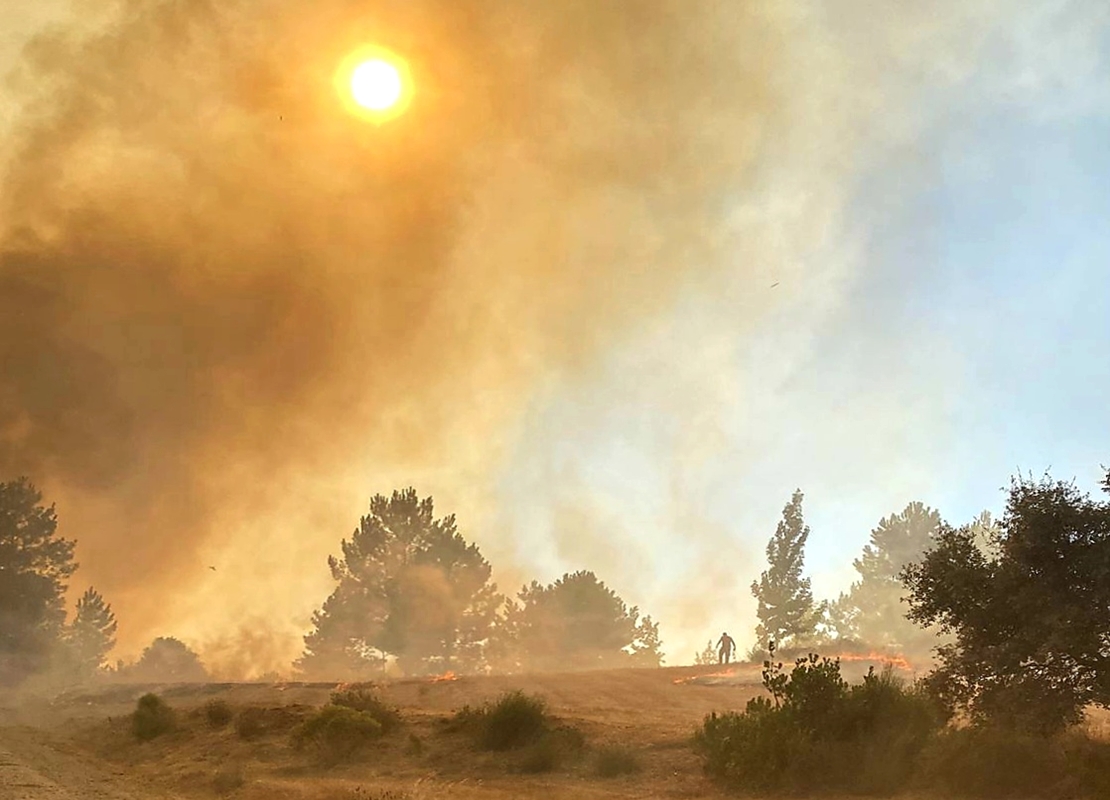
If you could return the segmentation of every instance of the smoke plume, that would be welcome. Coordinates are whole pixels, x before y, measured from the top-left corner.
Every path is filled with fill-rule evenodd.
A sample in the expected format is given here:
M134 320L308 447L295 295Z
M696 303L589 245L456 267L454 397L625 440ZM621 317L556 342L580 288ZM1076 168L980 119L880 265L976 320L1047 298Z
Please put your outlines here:
M96 583L120 613L122 641L135 647L154 633L231 637L250 613L276 617L292 636L327 592L323 556L354 523L366 496L430 474L477 499L531 395L550 377L586 371L609 343L666 308L692 277L721 267L726 207L776 123L776 21L746 4L690 0L645 3L441 1L180 1L88 4L105 22L90 32L54 30L28 44L16 81L20 103L0 191L0 475L28 474L57 499L66 534L79 540L80 579ZM416 92L408 114L378 127L347 114L332 87L332 72L347 53L366 42L383 44L409 60Z

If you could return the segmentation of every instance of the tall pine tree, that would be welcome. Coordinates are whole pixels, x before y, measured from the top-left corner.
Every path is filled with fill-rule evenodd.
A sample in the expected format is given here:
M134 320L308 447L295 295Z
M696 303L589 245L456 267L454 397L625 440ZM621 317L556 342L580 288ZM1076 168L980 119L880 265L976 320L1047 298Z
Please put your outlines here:
M115 635L117 628L117 622L111 607L97 591L90 587L77 602L75 619L70 623L66 632L66 640L73 665L78 677L85 678L90 677L104 666L106 657L115 645Z
M752 593L758 601L757 615L759 620L756 633L760 646L772 641L780 648L803 645L814 636L817 619L811 587L810 579L802 576L804 561L804 550L810 531L803 518L802 509L803 494L800 489L794 493L790 502L784 507L783 516L766 548L769 567L751 587Z
M432 498L420 499L412 487L388 497L377 495L370 501L370 510L350 539L341 541L342 557L329 557L329 567L338 585L313 618L314 629L305 639L306 650L297 666L303 673L358 677L379 668L385 658L392 656L406 673L477 668L483 659L483 646L490 636L498 608L504 603L491 579L491 567L474 544L468 544L457 530L454 515L435 520Z
M828 608L829 625L838 637L863 643L871 647L914 653L925 653L936 643L934 634L921 628L907 619L908 605L901 599L906 593L899 573L908 565L917 562L932 547L941 524L940 513L920 502L910 502L902 512L883 518L871 532L869 543L853 564L860 578Z
M32 674L46 669L62 633L65 620L64 596L67 580L78 566L73 561L74 542L57 537L57 522L54 506L43 507L41 493L24 477L14 481L0 484L0 686L17 684Z

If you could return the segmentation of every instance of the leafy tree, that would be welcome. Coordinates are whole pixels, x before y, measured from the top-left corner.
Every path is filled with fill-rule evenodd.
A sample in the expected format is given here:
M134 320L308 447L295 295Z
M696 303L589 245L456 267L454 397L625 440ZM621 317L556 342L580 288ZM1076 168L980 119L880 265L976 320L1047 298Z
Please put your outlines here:
M658 626L648 615L640 619L638 607L628 608L622 599L591 572L581 571L567 574L546 587L534 581L519 593L519 603L510 609L506 623L513 634L513 643L520 667L530 670L588 669L621 666L658 666L662 663Z
M66 642L77 673L83 678L94 674L104 666L106 657L115 645L115 635L117 628L117 622L111 607L97 591L90 586L78 601L76 608L76 615L66 631Z
M860 577L848 591L828 606L827 617L837 637L864 642L871 646L904 651L927 651L935 642L934 632L924 630L911 622L906 616L908 609L902 599L904 587L899 574L906 566L920 559L932 545L941 522L939 513L919 502L912 502L900 513L883 518L871 532L870 543L864 547L862 555L852 563Z
M314 629L305 639L306 650L297 665L302 672L361 675L380 667L389 655L408 673L448 669L473 669L480 665L502 599L491 579L491 568L476 546L467 543L457 530L454 515L435 520L432 498L420 499L412 487L387 497L377 494L370 502L370 513L362 518L351 538L341 542L342 557L329 557L330 570L338 585L313 618Z
M43 507L41 493L24 477L14 481L0 484L0 685L15 685L33 673L45 669L62 632L65 619L64 596L67 580L78 566L73 561L74 542L56 536L57 521L54 506Z
M811 529L804 523L802 512L803 493L798 489L784 508L783 516L767 546L768 570L762 572L759 581L753 582L751 590L758 603L757 614L759 621L756 631L758 642L765 643L769 640L786 647L798 645L811 640L815 633L817 617L809 578L803 578L804 549Z
M209 677L198 655L190 648L178 639L171 637L158 637L143 652L138 662L124 670L125 676L131 680L147 682L198 682L207 681Z
M978 724L996 723L1036 733L1051 733L1078 721L1085 705L1110 705L1110 503L1092 500L1072 483L1052 482L1047 476L1040 481L1013 479L994 548L982 548L972 527L941 527L935 546L919 564L912 564L902 573L910 594L910 617L917 622L936 625L955 636L953 643L937 648L942 664L928 679L930 686L951 710L963 710ZM1110 493L1110 471L1103 487Z

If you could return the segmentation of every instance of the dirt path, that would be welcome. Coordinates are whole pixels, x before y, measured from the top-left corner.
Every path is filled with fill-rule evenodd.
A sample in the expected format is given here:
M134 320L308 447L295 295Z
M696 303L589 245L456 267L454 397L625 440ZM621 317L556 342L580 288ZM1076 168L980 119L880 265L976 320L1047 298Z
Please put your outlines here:
M0 728L0 797L4 800L150 800L166 796L138 789L120 773L111 771L80 753L69 749L31 728L20 727L16 728Z

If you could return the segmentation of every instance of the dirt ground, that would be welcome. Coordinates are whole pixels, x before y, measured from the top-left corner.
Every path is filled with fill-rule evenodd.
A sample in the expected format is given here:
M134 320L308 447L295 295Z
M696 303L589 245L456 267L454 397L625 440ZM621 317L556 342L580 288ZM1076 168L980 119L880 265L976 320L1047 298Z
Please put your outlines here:
M705 776L690 746L691 733L708 712L742 708L748 699L762 692L757 667L742 666L726 679L704 677L717 667L688 667L543 675L462 677L455 680L401 679L378 683L380 696L401 711L405 724L348 765L326 768L292 747L289 733L298 719L326 701L336 684L200 684L161 686L111 685L0 709L0 798L7 800L145 800L228 797L256 800L417 800L444 798L503 800L637 798L689 799L726 797ZM483 753L446 722L463 705L477 705L515 688L544 697L554 717L585 735L586 750L549 774L523 774L511 755ZM178 731L140 744L131 736L129 715L141 694L155 690L178 712ZM214 730L206 724L201 708L216 697L238 709L263 708L272 722L262 735L245 741L232 726ZM618 745L633 751L642 771L628 776L604 779L597 774L592 754L606 745Z

